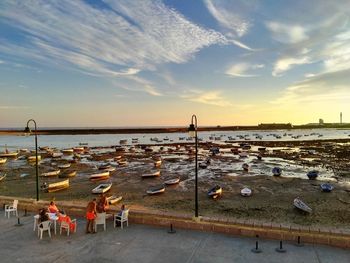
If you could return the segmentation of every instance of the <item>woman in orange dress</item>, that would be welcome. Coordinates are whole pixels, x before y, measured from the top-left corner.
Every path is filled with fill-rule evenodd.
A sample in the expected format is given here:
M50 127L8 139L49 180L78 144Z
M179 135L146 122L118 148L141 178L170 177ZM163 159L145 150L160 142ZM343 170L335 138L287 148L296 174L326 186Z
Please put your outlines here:
M48 211L51 213L58 213L59 211L59 210L54 202L55 201L51 201L49 207L48 206Z
M96 217L96 198L93 199L93 200L88 203L86 213L87 224L86 227L86 233L94 233L94 221Z

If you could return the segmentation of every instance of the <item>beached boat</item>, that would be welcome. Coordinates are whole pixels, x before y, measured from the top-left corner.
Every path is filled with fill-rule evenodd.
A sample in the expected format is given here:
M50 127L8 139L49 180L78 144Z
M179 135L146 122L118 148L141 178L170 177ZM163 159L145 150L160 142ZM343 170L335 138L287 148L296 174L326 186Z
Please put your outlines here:
M68 178L75 177L77 173L77 171L73 170L75 171L67 171L61 174L59 174L59 178Z
M108 171L103 172L94 174L93 174L89 176L89 180L96 181L101 180L105 180L109 178L110 176L110 172Z
M2 164L6 163L7 159L8 158L0 158L0 164Z
M30 156L27 157L28 162L35 162L36 160L36 156ZM41 155L38 155L37 158L38 156L38 161L42 160L41 159Z
M146 193L150 195L158 194L166 192L165 191L165 187L164 185L160 185L160 186L153 187L147 190Z
M104 184L101 184L96 187L93 190L92 188L92 193L97 194L105 193L105 192L109 191L112 185L112 183L108 183Z
M160 160L158 160L154 162L154 166L156 167L160 167L162 163L162 161Z
M246 188L241 189L240 193L242 194L240 195L247 197L247 196L251 196L252 194L252 190L246 187Z
M61 150L62 153L67 154L73 154L74 150L71 148L67 149L65 149Z
M63 153L61 152L52 152L51 155L52 158L58 158L63 156Z
M55 170L53 171L52 171L44 173L41 174L42 177L49 177L58 175L60 172L60 170Z
M103 164L105 165L101 165L97 168L100 170L106 170L112 167L110 164Z
M45 183L42 187L43 190L49 192L49 193L59 191L65 189L69 187L69 179L68 179L54 183L47 184Z
M318 176L319 172L315 170L311 171L310 170L307 174L307 177L311 180L315 180Z
M7 152L3 153L0 153L0 158L9 157L9 158L13 158L17 157L18 153L16 152L11 152L13 153Z
M248 171L249 169L249 165L246 163L245 162L242 166L242 167L244 171Z
M274 167L272 170L273 175L276 176L280 176L282 172L282 169L279 167Z
M125 166L129 163L127 161L123 160L119 160L118 163L119 166Z
M216 185L207 192L207 195L212 198L215 199L220 196L222 195L222 187L218 185Z
M126 145L128 141L127 139L121 139L119 142L120 145Z
M107 197L107 200L110 205L112 205L122 200L122 196L119 196L114 195Z
M240 158L245 158L249 156L248 152L244 151L240 152L238 154Z
M70 167L72 165L69 163L65 163L67 164L61 164L57 166L58 168L62 169L66 169Z
M142 178L156 177L160 176L160 171L155 171L157 172L144 174L143 173Z
M122 157L121 155L117 155L119 156L115 156L114 159L116 161L120 160Z
M85 151L84 147L74 147L73 150L73 152L84 152Z
M4 180L6 178L6 174L2 174L4 175L0 175L0 181Z
M29 150L25 148L21 148L20 151L21 153L25 153L29 152Z
M293 203L295 207L305 212L310 213L312 212L312 209L307 205L299 198L298 197L294 199Z
M171 185L178 184L180 182L180 178L173 178L175 179L170 179L165 181L164 184L167 185Z
M201 164L200 162L198 166L203 169L207 168L207 164L203 162Z
M328 183L324 183L320 185L322 191L325 192L330 192L334 189L333 185L332 185Z

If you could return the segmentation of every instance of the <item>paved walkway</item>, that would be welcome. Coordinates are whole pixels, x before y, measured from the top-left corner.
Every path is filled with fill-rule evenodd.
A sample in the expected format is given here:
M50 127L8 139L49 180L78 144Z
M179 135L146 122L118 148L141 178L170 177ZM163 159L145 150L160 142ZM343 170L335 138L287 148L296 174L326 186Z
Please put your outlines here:
M103 232L103 227L99 226L97 234L85 234L85 219L78 219L78 231L68 237L64 234L52 235L51 240L45 232L43 240L39 240L33 229L33 214L27 217L21 217L22 226L14 226L18 223L15 217L8 219L3 216L3 211L0 211L0 262L43 262L47 263L64 262L124 262L131 263L164 262L168 263L175 262L187 263L194 262L231 262L242 263L252 262L267 263L280 262L300 263L305 262L310 263L329 262L350 263L350 250L346 250L332 247L307 244L303 247L298 247L291 243L284 243L285 253L276 253L275 248L279 246L279 242L267 240L260 240L259 244L263 253L255 254L250 251L255 245L255 239L229 236L213 233L201 232L177 229L176 234L168 234L167 229L134 224L125 229L114 228L111 220L107 221L107 231Z

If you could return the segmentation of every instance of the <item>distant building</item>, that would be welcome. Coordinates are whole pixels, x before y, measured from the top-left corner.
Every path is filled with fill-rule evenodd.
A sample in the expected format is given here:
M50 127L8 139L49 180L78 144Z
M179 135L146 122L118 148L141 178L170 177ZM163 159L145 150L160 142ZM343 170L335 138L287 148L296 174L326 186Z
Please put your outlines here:
M258 125L259 128L264 129L291 129L293 127L291 123L262 123Z
M320 118L319 121L319 125L324 125L324 120Z
M342 124L342 112L340 112L340 124Z

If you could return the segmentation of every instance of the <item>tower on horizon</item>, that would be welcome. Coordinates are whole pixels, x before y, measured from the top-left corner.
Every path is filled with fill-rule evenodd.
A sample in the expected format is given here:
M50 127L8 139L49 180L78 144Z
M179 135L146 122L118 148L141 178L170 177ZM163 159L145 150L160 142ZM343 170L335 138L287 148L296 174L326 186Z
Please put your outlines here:
M342 124L342 112L340 112L340 124Z

